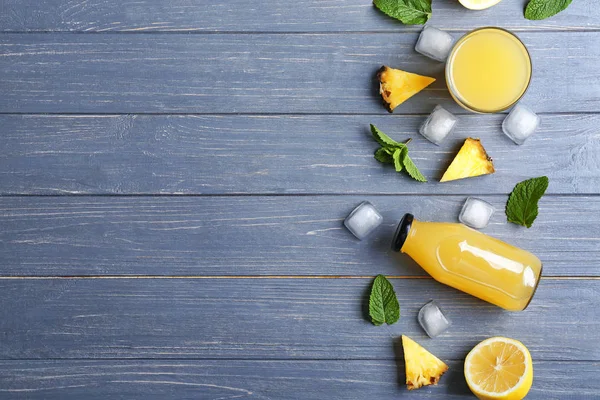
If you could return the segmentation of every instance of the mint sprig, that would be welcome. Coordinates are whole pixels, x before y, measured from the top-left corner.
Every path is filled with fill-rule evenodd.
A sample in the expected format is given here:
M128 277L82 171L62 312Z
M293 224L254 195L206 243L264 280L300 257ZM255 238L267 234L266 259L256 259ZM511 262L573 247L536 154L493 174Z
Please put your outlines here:
M404 24L412 25L421 24L425 24L431 16L432 12L431 4L431 0L373 0L374 5L385 14L399 20Z
M389 281L382 275L378 275L373 282L369 302L369 313L373 324L377 326L387 323L389 325L396 323L399 319L400 315L400 307L393 287Z
M541 177L526 180L517 184L510 195L506 207L506 213L508 221L530 228L538 215L538 202L544 194L548 187L549 181L545 175Z
M525 18L532 20L542 20L553 16L564 10L571 4L572 0L531 0L527 5L525 12Z
M381 131L371 123L371 130L374 140L382 146L375 151L374 158L378 161L385 164L393 164L397 172L406 171L410 177L420 182L427 182L427 180L418 169L408 154L408 148L407 144L412 140L410 139L403 143L395 141Z

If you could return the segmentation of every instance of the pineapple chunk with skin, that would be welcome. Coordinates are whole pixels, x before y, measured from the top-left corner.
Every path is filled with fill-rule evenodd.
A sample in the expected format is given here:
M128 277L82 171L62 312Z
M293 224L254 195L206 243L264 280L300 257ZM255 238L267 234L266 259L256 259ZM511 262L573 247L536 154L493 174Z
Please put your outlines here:
M407 336L402 335L402 341L404 352L406 376L406 383L409 390L417 389L423 386L432 385L437 385L441 376L448 370L448 366L443 362L422 347Z
M377 77L380 83L380 92L386 109L391 113L399 105L428 86L437 79L391 68L383 65L377 72Z
M487 154L479 139L467 138L465 142L442 177L440 182L443 182L495 173L495 171L492 160Z

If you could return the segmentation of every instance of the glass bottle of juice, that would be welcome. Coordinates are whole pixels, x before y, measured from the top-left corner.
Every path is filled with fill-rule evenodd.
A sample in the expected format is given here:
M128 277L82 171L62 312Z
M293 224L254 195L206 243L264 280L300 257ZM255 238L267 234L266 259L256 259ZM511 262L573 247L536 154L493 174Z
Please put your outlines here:
M525 309L533 297L541 276L542 264L538 258L530 253L458 223L442 223L417 221L412 214L406 214L399 224L392 243L392 249L407 254L437 281L472 295L490 303L511 311L520 311Z

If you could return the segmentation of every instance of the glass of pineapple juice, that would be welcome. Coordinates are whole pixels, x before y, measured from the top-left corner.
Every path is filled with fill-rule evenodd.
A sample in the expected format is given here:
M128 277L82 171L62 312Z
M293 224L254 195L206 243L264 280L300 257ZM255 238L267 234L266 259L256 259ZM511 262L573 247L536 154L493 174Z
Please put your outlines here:
M503 111L514 105L525 93L530 83L532 72L532 65L530 56L525 46L518 37L506 30L495 27L483 27L469 32L457 41L450 53L445 70L447 85L450 93L457 103L467 110L478 113L493 113Z

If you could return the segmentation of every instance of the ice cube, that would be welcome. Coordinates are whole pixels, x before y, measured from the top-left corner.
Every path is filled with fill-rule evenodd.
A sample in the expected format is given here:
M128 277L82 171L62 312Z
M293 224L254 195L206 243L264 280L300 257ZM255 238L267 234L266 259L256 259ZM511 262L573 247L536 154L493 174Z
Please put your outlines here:
M373 205L367 201L364 201L351 212L345 220L344 224L349 231L359 239L361 240L371 233L376 228L382 223L383 218Z
M533 134L540 124L540 117L527 107L526 106L517 104L503 121L502 128L503 132L512 140L519 145L523 144L531 134Z
M445 62L453 45L454 39L450 34L436 28L427 25L422 31L416 44L415 49L418 52L428 57L441 62Z
M495 209L492 205L485 201L477 198L469 197L465 202L459 215L459 221L468 226L478 229L485 228L488 224L491 217L495 211Z
M438 104L433 111L423 123L419 130L420 134L433 143L438 145L451 133L455 126L458 118Z
M444 314L438 305L434 300L427 303L419 310L418 317L418 321L422 328L424 329L428 336L432 338L437 336L446 331L451 324L451 322Z

